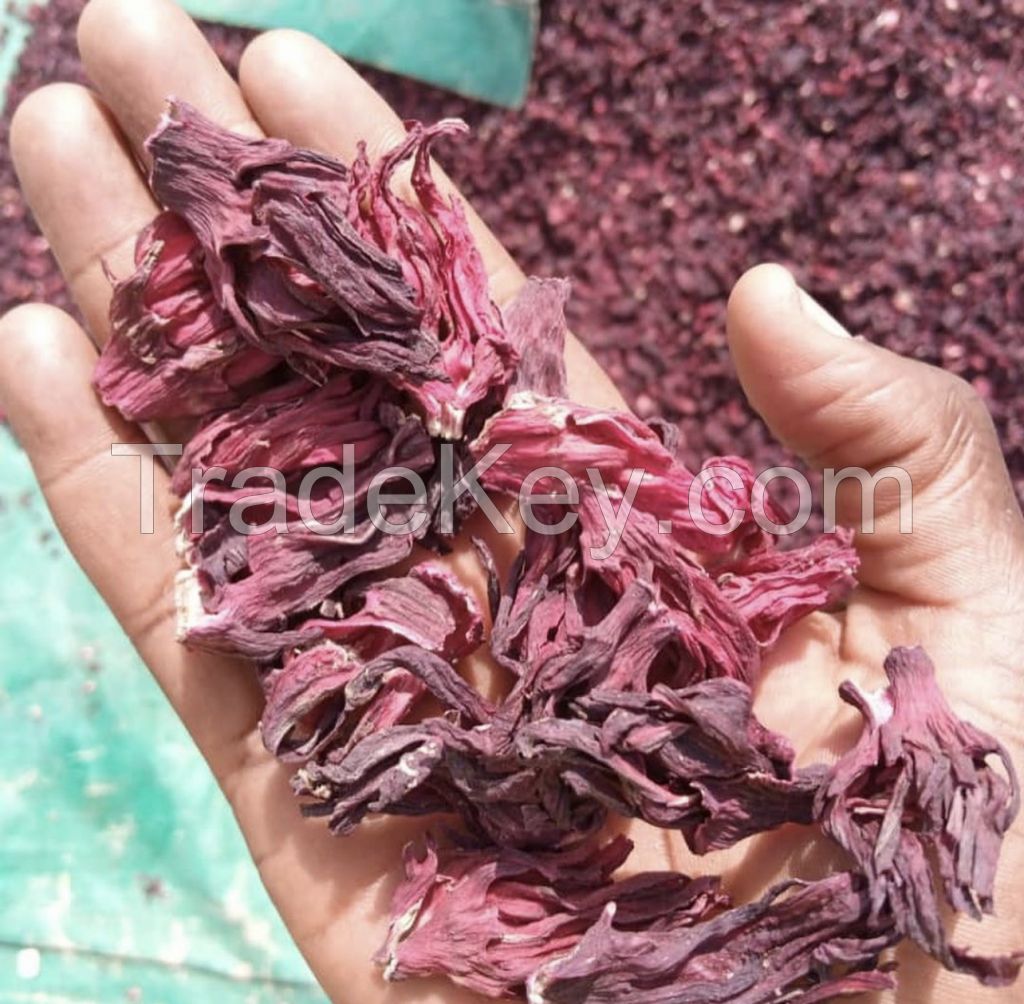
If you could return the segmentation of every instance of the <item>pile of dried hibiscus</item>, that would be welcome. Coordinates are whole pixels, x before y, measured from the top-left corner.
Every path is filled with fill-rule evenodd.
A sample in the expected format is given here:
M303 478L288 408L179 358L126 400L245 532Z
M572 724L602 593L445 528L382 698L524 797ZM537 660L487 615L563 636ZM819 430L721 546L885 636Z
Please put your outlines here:
M294 786L307 810L344 835L369 814L456 815L458 839L408 850L381 963L392 980L439 972L482 993L539 1002L816 1001L894 985L883 951L908 936L942 963L991 985L1012 982L1024 957L983 958L947 941L940 910L990 913L998 848L1018 809L1017 777L1001 745L951 714L922 649L894 649L885 663L890 685L880 693L841 692L865 717L861 741L832 767L796 768L791 743L756 720L751 693L763 651L797 618L843 600L853 586L856 558L847 533L828 534L802 550L780 550L756 518L753 470L737 457L708 461L732 478L704 480L681 464L668 427L567 400L563 360L565 282L531 279L509 307L497 309L460 205L435 187L428 152L434 138L461 131L459 122L411 127L406 140L374 165L362 154L351 167L277 140L250 140L228 133L176 102L150 141L153 190L165 210L139 238L135 273L115 283L111 337L95 378L102 398L132 420L191 420L198 425L172 480L182 502L181 630L185 641L254 658L267 696L262 728L267 748L296 767ZM610 813L677 830L699 854L789 822L818 826L846 850L853 868L816 882L786 882L752 904L733 907L715 879L656 872L613 880L631 845L603 836ZM474 541L488 587L489 610L436 556L445 553L467 519L494 496L517 495L529 485L534 498L517 559L503 577L486 543ZM485 700L457 670L485 641L492 660L515 681L501 701ZM402 199L390 182L407 165L415 200ZM705 516L695 520L690 502L695 485Z

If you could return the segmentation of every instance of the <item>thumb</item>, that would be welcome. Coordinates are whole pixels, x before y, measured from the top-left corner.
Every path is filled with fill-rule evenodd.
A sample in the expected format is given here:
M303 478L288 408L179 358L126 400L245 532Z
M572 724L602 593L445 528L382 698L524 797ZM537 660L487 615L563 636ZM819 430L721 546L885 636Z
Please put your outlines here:
M850 334L798 285L788 271L778 265L761 265L744 274L730 296L727 321L731 352L746 395L777 438L816 469L837 472L849 467L863 471L862 480L842 479L835 492L836 520L855 529L863 584L910 601L932 604L963 603L1024 578L1024 525L987 408L970 384L936 367L898 355ZM873 529L865 517L873 494ZM888 476L870 483L883 470Z

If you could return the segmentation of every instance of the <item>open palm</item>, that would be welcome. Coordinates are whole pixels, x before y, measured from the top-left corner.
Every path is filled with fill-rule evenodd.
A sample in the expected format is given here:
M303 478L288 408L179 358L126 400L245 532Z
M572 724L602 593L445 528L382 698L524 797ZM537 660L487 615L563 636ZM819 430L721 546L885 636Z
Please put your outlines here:
M847 336L777 267L763 266L740 280L729 307L730 341L749 400L784 442L819 466L904 467L914 479L914 533L899 534L893 482L879 488L875 534L860 537L861 585L845 613L809 617L785 635L768 659L756 709L766 724L792 737L804 762L833 755L850 743L857 723L835 694L844 677L869 686L879 680L881 660L892 644L924 642L936 663L943 687L956 711L999 736L1018 756L1024 747L1024 688L1018 660L1024 638L1024 528L985 408L965 385L948 375ZM385 819L368 823L344 841L330 837L321 823L301 819L283 768L263 749L258 730L262 695L249 666L186 649L175 640L173 499L158 471L156 533L139 534L138 468L110 452L111 443L143 442L144 434L101 406L89 386L97 348L69 316L41 305L19 307L3 320L0 395L71 549L102 593L194 737L232 805L262 878L296 941L333 1001L464 1002L475 998L442 982L386 985L368 961L382 939L401 846L423 829L423 822ZM59 84L35 92L19 110L12 128L12 150L28 200L52 245L95 341L107 337L110 288L103 262L119 275L130 271L135 235L158 211L144 180L143 144L173 93L223 125L251 135L270 134L350 160L364 138L372 155L392 145L403 129L397 115L343 61L311 38L287 31L262 35L246 51L236 85L188 18L168 0L92 0L82 17L78 43L95 91ZM748 899L783 874L812 875L831 866L831 851L790 827L696 862L677 836L630 825L638 849L631 867L721 871L736 898ZM1001 923L962 933L980 950L1007 950L1024 924L1024 905L1011 892L1024 875L1024 837L1019 826L1008 838L1001 875ZM978 987L964 978L947 976L908 950L900 1003L975 1001ZM577 401L619 407L622 399L578 342L568 347L569 390ZM494 237L472 217L497 302L511 300L524 277ZM857 523L860 495L840 496L839 521ZM450 559L467 577L477 574L467 553ZM1020 990L1010 988L986 999L1016 1000Z

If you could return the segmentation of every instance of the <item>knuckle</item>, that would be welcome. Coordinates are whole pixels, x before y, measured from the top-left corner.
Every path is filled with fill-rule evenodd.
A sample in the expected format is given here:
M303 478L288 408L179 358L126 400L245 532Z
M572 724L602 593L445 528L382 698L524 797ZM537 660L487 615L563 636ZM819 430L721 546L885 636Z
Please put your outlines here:
M946 406L955 408L974 407L981 401L980 396L971 383L958 375L950 373L944 370L940 370L944 379L944 394Z
M0 318L0 340L10 343L15 340L30 343L29 350L41 342L62 338L77 332L77 326L71 317L57 307L45 303L32 302L17 305ZM9 343L6 349L13 348Z
M85 87L75 83L57 82L44 85L28 94L18 106L12 118L10 137L11 148L17 161L19 153L37 149L42 144L44 148L50 140L64 148L69 130L75 132L83 127L83 122L96 110L95 99Z

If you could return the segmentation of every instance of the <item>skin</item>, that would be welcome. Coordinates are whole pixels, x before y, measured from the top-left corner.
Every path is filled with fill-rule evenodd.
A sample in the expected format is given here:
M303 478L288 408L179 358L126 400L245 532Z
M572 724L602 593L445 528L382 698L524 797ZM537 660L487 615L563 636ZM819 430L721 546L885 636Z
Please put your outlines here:
M101 406L88 384L97 349L107 336L110 289L100 260L122 275L130 269L133 238L157 210L136 160L170 93L187 100L224 125L251 135L271 134L348 159L363 138L373 155L390 147L401 133L400 119L343 60L309 37L279 30L257 38L244 54L239 85L230 79L187 16L166 0L92 0L81 18L78 43L93 89L58 83L32 94L17 111L10 142L22 185L64 271L93 338L65 314L44 305L22 305L0 321L0 399L32 463L66 542L105 598L191 733L230 802L260 874L292 934L332 1001L457 1004L478 999L439 980L387 986L367 960L383 939L388 902L402 845L422 831L422 821L377 820L341 842L299 815L283 769L264 751L257 731L262 697L247 665L183 648L174 639L173 578L176 568L168 480L157 471L157 530L151 537L137 533L137 468L109 455L111 442L141 442L143 433ZM899 534L893 481L878 489L875 533L860 536L861 583L845 612L810 616L787 633L768 657L756 704L761 719L794 739L802 762L835 757L856 738L856 716L835 697L841 679L877 686L882 659L892 645L924 642L937 665L941 685L956 712L998 736L1024 765L1024 697L1020 661L1024 637L1024 528L987 410L967 384L943 372L850 337L777 266L765 264L743 275L729 299L728 328L733 358L748 398L780 439L816 466L879 469L895 464L910 472L914 487L913 534ZM677 836L630 825L637 847L631 867L724 873L727 888L742 901L784 876L816 877L841 863L834 852L802 831L783 829L698 861L690 858ZM1006 841L997 892L998 921L956 923L956 936L982 953L1024 948L1024 900L1014 893L1024 872L1024 830L1019 822ZM900 949L901 989L883 999L905 1004L1021 1001L1024 986L983 992L968 978L943 973L913 948ZM621 406L619 394L575 340L567 351L571 394L590 405ZM498 303L513 297L524 277L497 240L474 215L473 225ZM839 522L857 523L860 501L850 492L839 497ZM463 551L452 559L459 572L478 585L479 572ZM469 668L482 687L494 686L483 663Z

